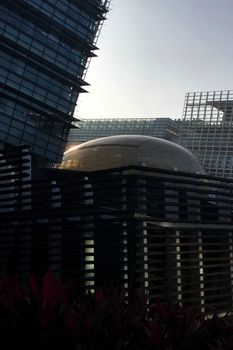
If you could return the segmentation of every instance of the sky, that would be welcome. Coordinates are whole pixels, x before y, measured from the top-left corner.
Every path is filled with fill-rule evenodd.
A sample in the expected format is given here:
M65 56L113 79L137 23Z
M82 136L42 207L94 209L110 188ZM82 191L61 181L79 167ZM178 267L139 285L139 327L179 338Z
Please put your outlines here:
M185 93L191 91L224 90L233 89L233 46L232 42L233 26L232 16L233 10L233 0L112 0L109 12L97 44L100 49L96 52L98 57L92 59L86 78L87 82L91 84L88 88L89 93L80 95L75 115L80 118L146 117L161 117L182 118L182 113Z

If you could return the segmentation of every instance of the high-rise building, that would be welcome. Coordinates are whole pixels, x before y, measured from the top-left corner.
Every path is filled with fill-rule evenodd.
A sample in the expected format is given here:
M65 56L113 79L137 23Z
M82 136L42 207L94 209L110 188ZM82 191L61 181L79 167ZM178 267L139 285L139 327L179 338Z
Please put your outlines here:
M211 175L229 178L233 178L233 91L225 91L201 92L186 93L185 100L183 118L181 125L180 136L179 143L193 153Z
M170 141L177 142L178 138L179 126L178 121L167 118L110 118L108 119L100 118L98 119L84 119L78 123L79 129L74 129L70 130L67 148L96 138L119 135L143 135L162 138Z
M92 52L96 49L95 43L102 22L111 0L78 0L74 1L64 0L5 0L0 3L0 141L2 145L16 145L27 144L31 146L34 165L47 165L61 160L69 131L72 126L73 114L79 93L84 91L83 86L88 85L82 80L90 58L96 55Z

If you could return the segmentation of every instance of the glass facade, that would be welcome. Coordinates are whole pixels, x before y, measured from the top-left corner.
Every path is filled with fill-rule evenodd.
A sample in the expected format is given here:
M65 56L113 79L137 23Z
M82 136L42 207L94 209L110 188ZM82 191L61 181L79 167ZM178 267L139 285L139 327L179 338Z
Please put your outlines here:
M100 118L100 119L84 119L78 123L79 130L77 129L70 130L67 148L94 139L102 137L120 135L142 135L162 138L173 142L177 142L178 140L179 125L178 121L167 118L116 118L104 119Z
M79 93L84 91L82 87L87 84L81 79L85 74L88 61L94 54L96 38L110 1L86 0L71 1L67 0L7 0L0 3L0 138L0 142L11 145L30 144L34 162L41 165L60 161L64 150L70 128L72 127L73 115Z
M180 136L179 143L193 153L211 175L229 178L233 178L233 91L225 91L202 92L186 93L185 100L183 118L181 125Z
M85 171L93 171L110 169L134 165L152 168L197 173L201 174L205 173L199 163L192 154L182 147L172 142L159 138L137 135L123 135L119 136L114 136L97 139L82 144L75 147L71 147L64 155L63 161L60 167L65 169Z

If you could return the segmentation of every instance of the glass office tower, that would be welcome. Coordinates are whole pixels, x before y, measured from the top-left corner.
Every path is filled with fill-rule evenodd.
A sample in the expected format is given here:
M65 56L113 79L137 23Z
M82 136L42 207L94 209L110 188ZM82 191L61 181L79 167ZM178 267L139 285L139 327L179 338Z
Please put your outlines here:
M211 175L229 178L233 178L233 91L225 91L201 92L187 93L185 99L183 119L181 125L180 136L179 143L193 153Z
M83 86L88 85L82 80L89 58L94 56L95 43L101 24L105 17L110 1L94 0L7 0L0 2L0 139L1 145L13 145L30 144L34 163L38 166L45 166L61 160L69 131L72 126L73 114L79 93L84 91Z
M173 120L169 118L110 118L108 119L100 118L98 119L84 119L78 123L80 130L74 129L70 130L70 132L68 140L67 149L72 146L94 139L102 137L118 135L143 135L162 138L174 142L178 142L179 124L179 120Z

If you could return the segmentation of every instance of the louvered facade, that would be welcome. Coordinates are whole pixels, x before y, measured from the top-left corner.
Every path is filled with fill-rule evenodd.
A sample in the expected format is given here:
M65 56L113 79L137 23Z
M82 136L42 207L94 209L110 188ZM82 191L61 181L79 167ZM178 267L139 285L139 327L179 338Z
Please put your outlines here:
M148 290L151 302L158 298L188 304L207 313L233 310L233 275L232 271L233 259L233 203L232 198L233 182L203 175L192 175L187 173L134 166L91 172L82 172L56 169L33 171L30 178L30 155L27 149L22 148L0 155L0 263L1 271L17 273L23 280L28 279L33 272L40 279L49 268L64 280L73 279L83 289L101 286L141 287Z

